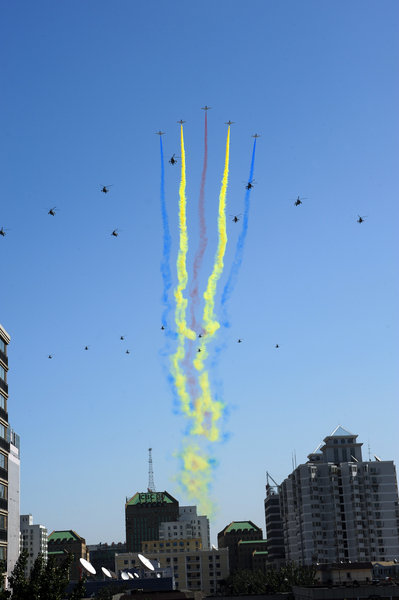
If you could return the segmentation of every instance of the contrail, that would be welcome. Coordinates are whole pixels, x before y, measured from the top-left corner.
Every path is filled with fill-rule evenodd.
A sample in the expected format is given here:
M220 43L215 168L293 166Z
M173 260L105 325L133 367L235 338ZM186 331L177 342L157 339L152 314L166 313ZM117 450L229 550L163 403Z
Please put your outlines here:
M168 316L171 309L171 303L169 299L169 291L171 287L171 274L170 263L171 239L168 216L167 212L165 199L164 172L164 159L162 137L160 135L160 150L161 170L160 193L160 199L162 219L163 229L163 249L161 265L161 271L163 283L163 290L162 297L163 311L161 319L162 324L166 331L169 332L168 322Z
M179 248L177 260L177 269L178 283L174 293L176 303L175 316L175 320L178 339L178 346L175 354L171 356L171 370L183 412L189 416L191 415L190 397L187 391L186 381L186 377L180 366L181 361L185 358L185 342L186 338L194 340L196 336L195 332L187 327L186 316L187 300L183 294L186 288L188 279L186 263L188 248L188 241L186 215L186 197L185 193L186 185L186 170L183 126L181 123L181 179L179 189L179 225L180 235Z
M230 130L230 124L227 133L225 161L222 184L219 196L218 225L218 246L212 272L208 279L207 287L204 293L205 304L203 314L203 325L204 335L201 339L202 343L193 364L199 373L199 383L201 390L201 395L194 403L194 425L192 433L205 436L211 441L219 440L220 435L217 424L222 415L223 404L212 399L208 374L204 369L204 362L208 355L207 350L207 345L221 325L216 319L214 312L215 298L217 283L223 271L225 250L227 243L226 220L226 197L228 180L229 164Z
M238 239L233 261L228 278L223 290L221 300L223 325L229 328L229 324L227 316L226 304L230 297L235 287L239 271L243 258L244 249L248 228L250 206L251 188L246 190L244 205L244 210L242 230ZM255 157L256 143L257 139L255 138L253 146L252 156L248 181L252 181L253 177Z

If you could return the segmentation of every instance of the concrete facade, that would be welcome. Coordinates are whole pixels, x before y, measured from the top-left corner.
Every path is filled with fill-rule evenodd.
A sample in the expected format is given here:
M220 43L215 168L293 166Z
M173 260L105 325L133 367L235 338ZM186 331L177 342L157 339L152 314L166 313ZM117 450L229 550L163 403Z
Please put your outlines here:
M12 431L10 433L10 449L8 457L8 518L7 541L8 546L7 557L7 576L10 576L14 568L20 553L20 443L19 436Z
M173 548L158 550L153 552L149 551L145 553L146 557L153 561L158 561L161 570L167 572L170 568L174 577L176 589L194 591L201 591L207 594L215 594L218 590L221 582L229 576L228 549L196 550L183 550L179 547ZM115 572L122 570L137 570L141 568L136 553L117 554L115 560ZM191 545L195 540L187 540Z
M209 519L205 516L197 516L197 506L181 506L179 509L179 516L177 521L166 522L162 522L159 527L159 539L164 540L201 538L202 546L203 549L210 549L210 532Z
M47 528L43 525L33 523L33 518L31 514L26 515L21 515L20 518L21 546L21 551L25 549L28 553L28 559L26 569L26 575L28 576L39 553L43 554L44 560L47 561L48 557L48 535Z
M362 444L357 441L357 436L338 426L315 451L308 455L308 461L298 466L279 487L280 507L283 524L286 560L294 561L300 564L374 561L399 559L399 519L398 492L395 467L393 461L376 460L363 462L361 448Z

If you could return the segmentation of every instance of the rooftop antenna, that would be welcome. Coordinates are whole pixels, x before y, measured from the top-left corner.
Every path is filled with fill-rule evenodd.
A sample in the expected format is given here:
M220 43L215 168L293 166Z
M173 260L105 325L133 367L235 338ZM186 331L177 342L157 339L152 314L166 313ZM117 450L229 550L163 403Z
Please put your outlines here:
M153 471L152 458L152 448L148 448L149 456L149 473L148 488L148 492L155 492L155 488Z
M371 461L371 452L370 447L370 443L368 440L368 457L370 463Z

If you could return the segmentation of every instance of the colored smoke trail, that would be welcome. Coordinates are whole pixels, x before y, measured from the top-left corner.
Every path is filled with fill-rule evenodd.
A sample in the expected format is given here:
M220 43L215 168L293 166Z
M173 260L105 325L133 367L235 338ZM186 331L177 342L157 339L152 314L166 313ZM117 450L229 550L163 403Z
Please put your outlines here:
M203 371L204 367L204 362L208 355L207 350L207 345L220 327L215 317L214 310L217 283L223 271L225 250L227 243L226 220L226 197L228 180L229 164L230 130L229 125L227 135L224 169L221 190L219 196L218 223L218 247L212 272L208 279L207 287L204 296L205 302L203 316L203 328L205 332L197 358L192 362L199 373L199 383L202 395L194 401L194 411L192 415L194 422L192 434L203 435L210 441L217 441L220 437L217 423L222 416L223 408L223 402L212 400L209 378L207 371Z
M214 462L198 445L186 441L184 448L180 455L182 462L182 468L180 474L180 483L189 497L198 502L200 514L205 514L211 517L215 511L214 506L209 497L209 488L212 476L212 467Z
M199 231L199 244L195 256L193 264L193 274L190 295L191 302L190 305L190 313L191 317L190 326L196 333L198 328L196 316L199 301L198 282L199 271L202 265L204 254L207 246L207 242L205 212L205 187L207 170L208 156L208 140L207 111L205 111L204 138L204 151L203 164L198 205ZM193 353L193 343L189 343L188 350L184 363L184 367L186 371L190 395L192 400L196 394L196 380L194 374L192 365Z
M181 125L181 179L179 189L179 225L180 235L179 248L177 260L177 269L178 283L174 293L176 302L175 319L178 338L178 345L176 353L171 356L171 369L174 379L177 392L180 399L182 409L185 414L191 415L190 397L186 388L187 379L180 366L181 361L185 358L185 342L186 338L194 340L196 336L195 332L187 327L186 317L187 299L182 295L187 285L188 276L186 264L188 248L188 241L186 217L186 197L185 193L186 185L186 173L185 154L183 130L183 125Z
M248 228L250 205L251 188L246 190L244 205L244 210L242 230L238 239L233 261L227 281L223 290L221 300L223 324L226 327L230 326L227 317L226 304L230 297L235 287L239 271L243 258L244 249ZM256 138L255 137L248 181L252 181L254 170L256 143Z
M160 199L163 230L163 251L161 265L161 271L163 283L162 303L164 308L161 319L162 324L167 332L169 332L169 328L167 326L168 315L171 309L171 304L169 300L169 291L171 287L171 274L170 263L171 239L168 216L167 212L165 199L164 172L164 159L162 137L160 134L160 149L161 171L160 194Z
M190 293L190 297L192 301L190 309L191 315L191 328L195 330L197 329L196 317L196 311L199 299L198 288L198 276L202 263L207 244L205 210L205 187L207 170L208 154L208 143L207 120L207 111L205 111L204 151L203 166L201 180L198 208L199 224L199 236L200 236L198 249L195 256L193 266L193 275L192 288Z

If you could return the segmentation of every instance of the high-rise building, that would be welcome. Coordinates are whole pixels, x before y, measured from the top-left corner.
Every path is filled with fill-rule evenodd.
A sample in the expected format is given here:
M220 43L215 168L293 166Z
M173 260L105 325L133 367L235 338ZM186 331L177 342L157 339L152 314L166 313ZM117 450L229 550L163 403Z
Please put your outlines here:
M284 541L283 522L280 512L280 501L277 483L267 474L266 497L264 502L265 512L267 547L268 554L267 559L267 564L278 569L283 564L285 560ZM272 483L268 482L270 478Z
M178 521L161 522L159 529L159 539L162 540L201 538L202 548L205 549L210 549L210 534L209 519L205 516L197 516L197 506L180 506L179 509Z
M21 551L25 549L28 553L28 558L26 568L26 576L30 573L34 563L39 553L43 555L44 560L47 561L48 555L48 541L47 528L43 525L33 523L33 518L31 514L26 515L21 515L20 518L21 546Z
M8 394L7 374L8 368L8 363L7 348L10 342L10 336L0 324L0 561L7 561L8 517L8 457L10 449L10 445L8 437L8 414L7 410Z
M157 492L137 493L129 499L126 499L125 510L126 542L127 552L141 552L142 541L155 540L159 540L159 532L160 524L165 522L178 521L179 511L179 504L177 500L167 492Z
M12 429L9 434L10 449L8 457L8 518L7 541L8 546L7 553L7 575L10 576L18 559L20 552L20 441L19 437Z
M384 461L377 457L372 461L363 461L361 445L357 440L358 436L339 426L308 456L308 461L298 466L281 485L279 491L280 509L283 522L285 551L286 559L302 564L365 561L370 560L387 561L399 558L399 520L398 489L394 461Z

